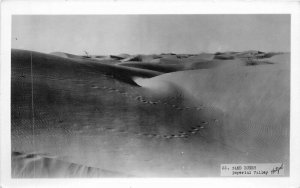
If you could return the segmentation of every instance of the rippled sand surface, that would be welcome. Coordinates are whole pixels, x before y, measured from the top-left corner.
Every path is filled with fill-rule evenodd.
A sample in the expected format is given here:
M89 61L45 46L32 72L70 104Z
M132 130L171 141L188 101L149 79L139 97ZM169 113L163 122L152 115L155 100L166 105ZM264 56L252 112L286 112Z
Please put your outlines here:
M201 66L194 70L187 70L165 74L155 69L134 66L108 65L99 61L76 58L62 57L21 50L12 50L12 125L12 177L177 177L219 176L221 163L284 163L287 173L289 166L289 77L290 73L289 54L280 54L267 59L273 64L262 63L249 67L244 59L218 60L212 62L216 65L205 67Z

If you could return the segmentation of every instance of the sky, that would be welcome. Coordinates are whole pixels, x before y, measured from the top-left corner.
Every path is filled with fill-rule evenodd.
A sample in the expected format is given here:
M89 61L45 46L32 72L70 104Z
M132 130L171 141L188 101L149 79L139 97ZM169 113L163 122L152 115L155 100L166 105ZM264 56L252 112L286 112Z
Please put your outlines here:
M104 55L125 53L134 54L145 54L166 53L170 52L177 53L196 53L207 52L230 51L258 50L268 52L273 51L290 52L290 15L244 15L14 15L12 21L12 48L31 50L47 53L60 51L75 54L83 54L86 50L89 54L96 55Z

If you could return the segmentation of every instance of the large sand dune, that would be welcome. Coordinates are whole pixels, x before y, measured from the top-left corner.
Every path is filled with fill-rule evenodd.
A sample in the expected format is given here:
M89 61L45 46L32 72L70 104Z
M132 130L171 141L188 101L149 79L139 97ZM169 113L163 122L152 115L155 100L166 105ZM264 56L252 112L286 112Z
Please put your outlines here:
M56 157L50 164L65 163L61 166L80 166L98 169L99 173L93 173L93 176L138 176L179 177L219 176L221 163L262 163L283 162L288 174L289 160L289 54L276 55L269 59L275 64L261 64L247 67L246 60L237 59L221 61L216 59L217 66L212 66L205 69L189 70L164 74L166 72L147 67L109 65L86 59L74 59L21 50L12 50L12 125L12 152L26 153L22 155L13 155L12 165L14 177L37 177L30 172L32 162L24 162L28 153L46 153ZM67 167L57 169L50 165L39 165L41 172L45 167L48 171L45 176L56 177L52 174L64 174L61 176L71 176L75 173ZM176 60L175 54L165 54L163 58ZM26 174L16 173L20 165L25 169ZM44 160L49 160L47 156L40 156ZM82 173L84 177L90 175ZM40 159L35 162L40 164Z
M212 69L180 72L173 74L164 75L151 79L152 82L161 82L161 80L168 80L179 85L201 103L205 106L216 108L222 112L222 117L217 117L221 119L224 125L213 130L217 132L221 132L225 139L222 142L246 152L249 158L256 156L260 158L254 160L261 162L270 162L283 161L288 164L289 154L289 116L290 75L289 54L281 54L265 60L273 64L259 64L252 66L247 66L247 62L240 60L227 60Z

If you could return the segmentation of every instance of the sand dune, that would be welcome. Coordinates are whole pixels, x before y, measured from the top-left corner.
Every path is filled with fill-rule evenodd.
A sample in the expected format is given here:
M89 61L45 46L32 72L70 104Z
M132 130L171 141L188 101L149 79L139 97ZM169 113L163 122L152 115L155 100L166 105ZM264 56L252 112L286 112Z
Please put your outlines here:
M73 176L67 165L73 164L98 169L104 169L110 172L118 172L116 176L126 176L126 174L143 177L184 177L219 176L221 163L237 163L284 162L288 176L289 140L289 54L284 54L269 58L274 64L261 64L257 66L246 66L244 59L225 60L212 60L204 62L213 62L217 65L203 69L166 73L155 70L148 64L141 64L141 68L116 65L109 65L98 62L62 58L40 53L19 50L12 50L12 126L12 151L24 153L47 153L57 157L67 166L54 161L53 168L58 164L66 167L60 168L55 174L63 174L63 176ZM17 170L23 163L26 157L13 161L12 168ZM37 160L41 171L53 167ZM175 54L165 54L168 58L179 61ZM27 163L23 168L30 169L33 163ZM110 176L110 174L100 170L100 174ZM13 177L25 176L14 172ZM30 170L24 171L32 177ZM90 176L83 172L82 177ZM50 173L44 176L56 176Z
M213 60L213 59L215 55L211 53L199 53L201 54L190 55L186 57L186 60L193 60L191 61L198 60Z
M111 58L119 60L125 59L131 56L127 54L121 54L119 55L110 55Z
M65 58L82 59L84 59L84 57L83 56L75 55L63 52L51 52L53 53L49 53L52 55Z
M70 54L63 52L53 52L49 54L52 55L59 57L71 59L76 60L88 60L96 62L99 62L104 64L108 64L113 65L111 64L119 63L119 61L115 59L119 59L117 58L112 58L109 56L96 55L84 56Z
M230 60L235 58L236 57L232 54L228 53L223 53L219 54L216 54L214 57L214 59L225 60Z
M45 178L49 177L51 178L86 177L131 177L128 175L124 174L107 170L103 170L98 168L95 168L73 163L71 163L58 159L54 156L49 156L46 154L28 154L17 152L12 152L12 176L22 178Z
M223 62L216 60L214 60L214 54L205 53L201 53L201 54L190 55L186 54L163 54L159 56L147 55L148 59L146 58L145 57L143 61L137 62L131 61L133 62L126 62L118 63L118 65L120 65L130 67L134 67L144 69L152 70L165 73L188 70L201 69L206 69L214 67L218 65Z
M112 65L108 65L100 62L95 62L88 59L72 59L74 58L67 59L56 57L35 52L32 52L32 56L37 60L33 62L38 67L36 69L40 71L39 74L48 75L55 78L55 76L63 76L79 77L82 75L79 75L80 72L88 69L90 74L104 74L113 78L121 80L126 83L135 84L132 80L132 77L136 76L139 77L147 77L147 78L155 76L162 74L155 71L124 67L117 67ZM31 65L30 63L31 53L30 51L14 50L12 52L12 59L14 62L14 68L22 68L29 69ZM47 58L46 62L43 58Z
M264 52L252 50L248 50L250 51L236 52L219 52L215 54L214 59L228 60L237 58L248 59L246 58L255 59L260 59L269 58L275 55L281 54L283 53L269 52Z
M118 65L128 67L133 67L138 68L151 70L160 72L165 73L173 72L177 71L184 70L184 66L182 65L169 65L157 64L151 63L133 62L127 62L123 63L119 63Z
M159 79L170 80L179 85L196 98L198 102L202 102L206 106L212 106L222 111L223 115L222 120L225 123L223 128L218 127L217 132L221 132L226 139L224 140L227 144L248 152L248 156L260 156L261 162L272 161L283 161L288 168L289 138L289 82L290 60L289 54L281 54L267 60L273 64L259 64L259 66L246 66L244 60L237 60L225 61L213 69L181 72L171 75L163 75ZM159 78L154 78L150 80L155 80Z
M117 65L128 67L132 67L149 70L155 71L163 73L168 73L172 72L188 70L203 69L208 69L220 65L221 61L214 60L208 61L209 60L195 59L190 59L188 60L183 60L179 62L181 63L173 63L175 64L169 63L165 63L167 64L161 63L150 63L136 62L132 62L118 63ZM259 63L264 63L262 62L261 62Z

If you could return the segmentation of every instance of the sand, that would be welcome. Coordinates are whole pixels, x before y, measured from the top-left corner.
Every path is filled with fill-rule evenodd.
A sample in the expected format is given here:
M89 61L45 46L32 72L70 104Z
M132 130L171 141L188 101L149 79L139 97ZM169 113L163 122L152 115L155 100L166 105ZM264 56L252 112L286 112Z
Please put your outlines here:
M89 178L98 177L132 177L129 175L120 173L87 166L81 165L74 163L67 162L56 158L56 156L52 156L48 154L34 153L26 153L28 154L17 152L12 152L12 177L33 178L58 178L91 177Z
M20 50L12 50L12 152L17 152L23 155L13 155L12 165L14 177L73 177L90 177L89 173L74 173L70 167L97 169L93 177L113 176L122 177L132 176L139 177L199 177L220 175L220 163L262 163L283 162L288 176L289 162L289 85L290 65L289 54L280 54L264 60L274 63L248 66L243 58L235 57L231 60L221 60L206 56L198 57L186 56L179 58L174 54L160 54L160 66L153 66L146 63L139 65L130 61L124 65L111 65L88 59L76 59ZM32 162L26 162L26 156L32 153L39 157L34 160L38 165L41 173L36 175L31 173ZM183 67L185 68L164 71L160 68ZM43 165L45 160L54 165ZM62 168L54 168L58 163ZM19 171L20 165L25 171ZM198 66L204 63L208 66ZM48 155L55 156L50 159Z

